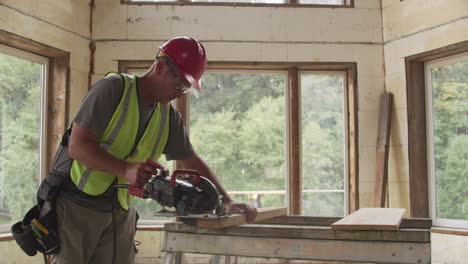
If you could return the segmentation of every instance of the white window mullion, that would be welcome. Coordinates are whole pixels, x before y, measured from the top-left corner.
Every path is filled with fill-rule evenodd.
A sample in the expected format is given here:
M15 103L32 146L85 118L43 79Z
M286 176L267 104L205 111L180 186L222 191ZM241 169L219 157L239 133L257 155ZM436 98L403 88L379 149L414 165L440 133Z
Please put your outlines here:
M436 60L426 63L425 67L426 89L426 103L427 141L429 189L430 211L431 217L435 226L449 227L454 228L468 228L468 218L462 219L453 219L446 215L441 217L440 212L440 200L438 195L442 195L437 192L439 177L447 177L447 171L440 171L440 175L437 174L436 154L445 153L448 157L447 148L436 149L435 140L439 135L435 135L435 115L440 114L434 110L442 107L434 102L435 92L434 81L435 77L433 72L439 70L439 77L447 77L450 81L442 84L452 85L456 86L461 85L460 91L466 91L468 84L458 81L454 81L448 78L458 78L458 76L454 77L447 75L451 73L448 69L456 64L459 68L467 70L461 70L459 74L465 76L468 74L468 53L457 55ZM468 177L467 175L459 175L460 184L463 184L463 177ZM453 97L460 96L455 89ZM462 98L456 97L460 100L468 101L466 97ZM468 123L459 123L467 128ZM444 76L440 72L444 70L447 72ZM457 195L455 189L450 195ZM460 136L458 133L452 136ZM466 196L464 202L468 200ZM465 133L461 136L467 136Z

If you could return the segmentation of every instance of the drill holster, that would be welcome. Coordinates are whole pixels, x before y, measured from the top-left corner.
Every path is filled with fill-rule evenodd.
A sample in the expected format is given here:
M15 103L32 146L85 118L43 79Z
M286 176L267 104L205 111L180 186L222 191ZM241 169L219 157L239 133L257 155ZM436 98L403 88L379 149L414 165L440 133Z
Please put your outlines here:
M55 209L55 202L62 185L65 178L65 175L55 172L51 172L42 182L39 188L37 195L38 204L31 208L26 214L22 221L16 223L11 227L11 231L17 243L26 254L30 256L36 255L38 251L47 255L57 254L60 250L60 244L57 232L57 227Z

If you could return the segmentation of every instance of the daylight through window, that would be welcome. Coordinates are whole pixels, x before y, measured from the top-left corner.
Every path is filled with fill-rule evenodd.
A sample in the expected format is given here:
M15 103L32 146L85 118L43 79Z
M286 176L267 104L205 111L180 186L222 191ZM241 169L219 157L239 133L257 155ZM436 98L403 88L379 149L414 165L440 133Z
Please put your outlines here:
M3 231L9 230L10 224L21 220L24 215L36 202L36 193L41 177L45 169L44 162L40 157L46 157L45 150L45 117L44 113L46 102L46 90L44 86L48 59L0 45L0 225Z
M190 114L190 132L192 144L199 155L204 158L217 174L226 188L235 200L251 203L258 207L285 207L286 161L286 149L285 90L286 76L285 72L244 72L228 71L224 72L208 71L202 79L203 92L191 97Z
M347 201L345 193L345 159L344 106L345 99L344 94L345 74L332 73L302 72L300 80L301 87L302 155L302 214L317 216L344 216L347 212L346 207Z
M468 53L428 63L426 67L427 90L426 94L427 100L428 139L429 159L429 172L431 176L432 216L436 225L443 226L468 228L468 197L466 189L468 185L468 164L467 160L468 154Z

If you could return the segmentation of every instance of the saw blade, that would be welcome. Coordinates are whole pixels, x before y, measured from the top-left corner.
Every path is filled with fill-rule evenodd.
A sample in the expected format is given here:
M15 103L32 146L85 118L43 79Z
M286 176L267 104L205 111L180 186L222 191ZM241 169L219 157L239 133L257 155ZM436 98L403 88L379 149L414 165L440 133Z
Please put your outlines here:
M213 220L225 218L228 216L224 215L226 216L221 216L210 214L190 214L192 215L183 216L179 216L178 215L177 220L187 225L192 226L197 226L198 220L203 219L209 220Z

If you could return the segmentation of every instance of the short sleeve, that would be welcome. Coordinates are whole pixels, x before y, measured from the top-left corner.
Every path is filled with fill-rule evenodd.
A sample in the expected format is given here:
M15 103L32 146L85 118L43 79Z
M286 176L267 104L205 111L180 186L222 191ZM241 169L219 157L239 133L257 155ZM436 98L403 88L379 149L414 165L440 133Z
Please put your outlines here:
M79 124L79 126L90 130L99 138L102 136L118 105L123 91L123 82L120 76L112 76L101 79L92 85L88 93L82 102L81 106L73 121Z
M182 160L190 158L194 155L194 151L185 128L183 122L183 120L179 112L170 106L170 121L169 134L168 141L165 148L163 152L165 155L167 160Z

